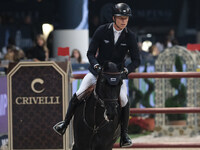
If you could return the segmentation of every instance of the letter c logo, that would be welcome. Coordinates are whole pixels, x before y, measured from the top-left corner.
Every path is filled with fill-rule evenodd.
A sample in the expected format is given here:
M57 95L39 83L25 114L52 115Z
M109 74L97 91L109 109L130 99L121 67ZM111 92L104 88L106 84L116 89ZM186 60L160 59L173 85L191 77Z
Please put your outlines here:
M37 78L33 80L31 84L31 89L36 93L42 93L44 91L44 87L42 90L36 90L34 86L37 82L38 83L43 84L44 82L42 79L38 78Z

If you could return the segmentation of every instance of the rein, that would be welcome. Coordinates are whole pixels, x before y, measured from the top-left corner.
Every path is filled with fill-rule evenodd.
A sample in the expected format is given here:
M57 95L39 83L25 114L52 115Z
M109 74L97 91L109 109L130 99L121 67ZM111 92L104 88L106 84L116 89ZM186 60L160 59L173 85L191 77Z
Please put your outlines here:
M96 100L94 108L94 121L96 116L95 115L97 103L99 103L101 107L103 107L105 109L104 114L104 120L102 120L100 124L97 126L95 123L94 127L92 127L87 123L86 119L85 115L86 116L85 112L86 110L86 100L84 100L83 116L83 120L86 126L91 130L92 130L93 134L93 136L101 129L109 123L109 120L106 114L107 110L106 111L105 102L103 101L112 102L116 102L120 99L116 98L112 98L114 99L108 98L103 98L102 100L96 92L96 87L95 85L93 92L94 96ZM102 74L116 75L120 75L122 73L120 72L114 72L116 73L110 72L102 72Z
M104 72L103 70L102 74L117 75L121 75L123 73L121 72Z
M98 96L95 89L97 88L95 88L93 92L94 95L96 99L100 102L101 106L105 108L104 100L111 102L115 102L118 101L118 98L109 99L111 98L107 99L109 98L103 98L103 100Z
M104 114L104 120L102 120L102 122L97 126L98 125L94 125L94 127L92 127L87 123L85 115L86 105L86 99L84 102L83 114L83 118L84 122L89 129L93 131L93 134L96 134L98 130L102 129L103 127L109 123L109 120L106 114L107 109L106 111L104 100L111 102L117 102L118 100L118 98L112 99L106 99L102 100L97 94L95 88L96 90L96 86L93 91L94 96L96 99L97 100L94 107L94 113L96 109L96 105L98 101L99 102L102 108L103 107L105 109ZM95 113L94 115L94 121L95 119Z
M93 134L91 136L89 142L90 147L92 147L92 143L94 142L92 142L94 137L98 132L100 130L104 127L109 123L109 122L108 118L107 121L105 117L106 110L104 113L104 117L105 119L101 121L101 123L97 126L95 122L93 127L90 126L86 120L86 116L85 118L86 112L85 114L86 108L86 100L84 100L83 115L83 120L85 124L88 128L89 129L91 130ZM96 100L94 107L94 123L96 119L95 120L96 115L95 113L97 101Z
M94 127L92 127L87 123L85 115L86 105L86 101L84 101L83 116L83 120L87 127L91 130L92 130L94 136L98 131L98 130L102 129L104 126L108 124L108 121L104 119L100 124L100 125L97 126L95 123ZM95 104L94 110L96 110L96 106ZM95 119L95 115L94 113L94 117Z

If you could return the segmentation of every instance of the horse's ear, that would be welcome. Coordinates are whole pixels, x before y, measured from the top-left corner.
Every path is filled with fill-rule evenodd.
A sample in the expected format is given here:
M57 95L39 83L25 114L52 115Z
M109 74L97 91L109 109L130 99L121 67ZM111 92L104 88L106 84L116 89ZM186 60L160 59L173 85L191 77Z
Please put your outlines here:
M117 72L120 70L116 67L118 66L114 63L109 61L106 61L103 66L103 71L108 72Z

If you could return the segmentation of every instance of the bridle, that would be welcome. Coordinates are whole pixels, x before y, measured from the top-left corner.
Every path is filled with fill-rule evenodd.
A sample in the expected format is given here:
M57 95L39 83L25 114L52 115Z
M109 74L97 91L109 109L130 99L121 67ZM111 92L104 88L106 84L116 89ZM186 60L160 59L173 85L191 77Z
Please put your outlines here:
M112 99L106 99L102 100L97 94L95 90L95 88L93 93L97 101L100 105L100 106L104 108L104 118L108 123L110 121L106 113L107 113L107 110L105 105L105 101L103 100L106 100L108 102L115 102L117 105L117 103L119 99L118 98Z
M105 101L108 102L118 102L119 98L100 98L98 94L96 92L96 85L95 87L93 93L95 97L102 107L106 109L105 106ZM102 75L108 74L109 75L120 75L123 73L121 72L106 72L102 71Z
M91 127L87 122L85 117L86 103L86 99L84 103L83 114L83 118L84 122L88 128L92 130L93 131L93 135L95 135L98 131L99 130L101 129L110 122L110 121L106 113L107 113L106 104L105 106L105 101L108 102L113 102L117 104L118 104L118 103L119 99L120 98L112 98L114 99L108 98L103 98L103 99L99 97L99 96L96 92L96 85L93 91L93 94L96 100L96 103L94 107L94 111L95 113L96 105L98 102L103 109L104 107L104 120L102 120L102 121L98 126L94 125L94 127ZM117 73L109 72L102 72L102 74L116 75L120 75L122 73L120 72L115 72ZM94 117L95 119L95 115L94 113ZM115 107L120 106L118 105Z

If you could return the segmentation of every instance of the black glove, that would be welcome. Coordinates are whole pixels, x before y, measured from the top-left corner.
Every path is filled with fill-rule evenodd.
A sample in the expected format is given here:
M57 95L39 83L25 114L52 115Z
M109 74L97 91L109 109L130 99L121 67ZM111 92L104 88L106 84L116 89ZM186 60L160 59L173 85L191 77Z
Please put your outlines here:
M123 72L122 70L121 78L124 79L128 79L128 69L126 68L124 68Z
M101 67L99 64L97 64L94 66L94 70L99 74L100 73L102 68Z

